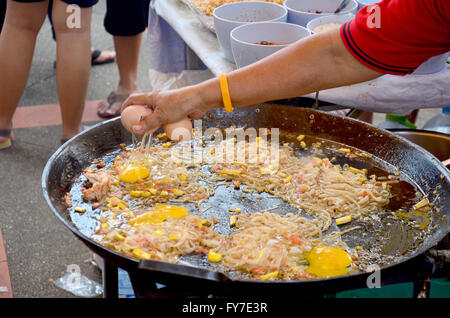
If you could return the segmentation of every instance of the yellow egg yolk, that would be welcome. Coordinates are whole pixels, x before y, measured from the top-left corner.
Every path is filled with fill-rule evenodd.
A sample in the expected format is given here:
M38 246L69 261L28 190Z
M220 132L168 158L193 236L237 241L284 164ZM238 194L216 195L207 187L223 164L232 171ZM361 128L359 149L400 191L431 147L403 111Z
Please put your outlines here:
M119 176L119 180L120 180L126 183L135 183L139 181L148 177L150 172L148 168L144 167L145 166L131 164L127 166L120 172Z
M349 254L343 250L333 247L317 246L307 253L305 258L309 262L309 266L306 270L307 273L314 275L319 278L331 277L335 276L339 276L348 274L347 267L351 265L352 260Z
M180 218L185 216L190 212L186 208L178 206L163 204L159 204L154 207L153 210L140 215L135 219L130 221L130 224L134 226L139 226L144 225L161 223L170 218Z

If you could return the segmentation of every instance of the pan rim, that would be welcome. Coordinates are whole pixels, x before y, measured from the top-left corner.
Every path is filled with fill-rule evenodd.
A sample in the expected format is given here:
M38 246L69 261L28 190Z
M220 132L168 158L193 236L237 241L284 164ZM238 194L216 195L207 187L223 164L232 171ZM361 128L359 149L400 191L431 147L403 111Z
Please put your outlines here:
M73 137L58 148L55 152L48 160L43 171L41 181L44 197L51 210L64 225L79 238L100 249L109 254L114 254L114 256L131 262L136 268L140 260L126 256L106 247L84 234L66 219L62 215L54 206L49 196L47 182L52 164L59 155L73 142L81 136L90 132L101 126L117 121L120 121L120 117L100 122L92 126ZM401 136L395 134L389 130L385 130L353 118L345 117L346 120L362 123L383 133L388 135L392 138L400 140L410 146L428 156L434 162L446 179L450 182L450 172L442 163L439 159L418 145ZM286 281L258 281L237 279L230 282L240 283L279 284L294 284L326 282L341 280L352 278L362 278L371 274L371 272L361 272L352 274L334 277L304 280ZM432 245L424 243L419 246L409 257L403 258L399 261L391 263L380 268L381 272L391 269L416 258L432 248L435 243L439 242L450 233L450 220L447 220L447 228L439 233L432 239L437 241ZM319 110L305 109L305 110L322 114L333 117L341 118L342 117ZM259 105L249 107L258 107Z

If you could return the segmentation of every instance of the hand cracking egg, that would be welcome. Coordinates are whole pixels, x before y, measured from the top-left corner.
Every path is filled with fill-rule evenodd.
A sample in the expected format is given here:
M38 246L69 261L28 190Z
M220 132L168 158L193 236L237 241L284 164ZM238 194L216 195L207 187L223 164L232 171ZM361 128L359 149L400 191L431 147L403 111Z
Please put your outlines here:
M126 108L122 111L121 117L121 121L124 128L133 133L133 126L140 125L143 119L153 113L152 109L148 108L147 106L137 105L133 105ZM192 124L190 118L186 118L176 122L167 124L162 126L168 138L174 141L190 140L192 137Z
M192 124L190 119L186 118L177 122L164 125L163 128L168 138L169 138L174 141L178 141L189 140L192 138Z
M145 106L139 105L133 105L126 108L122 111L121 117L121 121L124 128L131 132L133 131L133 126L141 124L141 122L145 116L151 115L153 113L152 109L149 108Z

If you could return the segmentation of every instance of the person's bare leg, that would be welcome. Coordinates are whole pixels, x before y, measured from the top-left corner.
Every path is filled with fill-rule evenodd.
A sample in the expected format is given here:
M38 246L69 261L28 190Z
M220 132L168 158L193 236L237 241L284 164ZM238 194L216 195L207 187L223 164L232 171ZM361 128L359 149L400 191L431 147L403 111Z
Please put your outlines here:
M118 66L120 79L115 93L120 96L126 96L139 91L138 76L138 66L141 43L143 33L140 33L134 36L114 36L114 42L116 54L116 61ZM108 103L103 102L99 104L98 111L111 115L113 115L120 111L123 100L117 102L112 104L108 110Z
M0 130L10 129L13 115L25 88L30 71L37 35L45 19L48 5L48 1L32 3L21 3L12 1L8 1L7 6L7 11L3 29L0 36L0 70L1 74L0 81ZM5 141L5 137L0 137L0 142Z
M90 32L92 8L80 8L80 27L70 28L67 23L67 19L70 13L66 12L67 4L59 0L55 0L53 4L53 20L55 31L57 46L57 64L56 73L57 87L62 117L62 139L67 139L72 137L79 132L81 120L84 108L88 85L91 65L91 43Z
M120 77L119 83L116 92L119 94L130 94L139 91L138 76L138 68L139 56L143 32L133 36L114 36L114 43L116 52L116 56Z

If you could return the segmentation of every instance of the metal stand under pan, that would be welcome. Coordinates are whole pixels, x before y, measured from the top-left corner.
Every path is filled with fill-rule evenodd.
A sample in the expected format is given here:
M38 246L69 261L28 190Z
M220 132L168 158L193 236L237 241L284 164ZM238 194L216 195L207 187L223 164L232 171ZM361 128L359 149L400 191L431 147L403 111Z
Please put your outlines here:
M337 286L313 284L301 289L298 285L288 284L282 286L269 294L267 289L260 289L251 284L245 288L245 284L226 282L220 284L212 282L208 284L203 280L197 280L193 278L186 279L180 276L160 277L153 272L140 269L128 272L133 289L136 298L218 298L223 299L240 296L265 297L269 296L274 297L288 297L309 298L320 298L353 289L366 288L375 288L395 284L413 282L412 295L404 295L414 298L428 298L430 293L430 284L431 278L448 275L448 269L442 261L432 257L427 253L396 267L380 271L379 275L380 281L376 281L375 275L369 275L365 281L360 279L355 280L350 277L345 283ZM104 298L119 298L118 275L118 267L105 261L102 266ZM448 243L448 237L441 244ZM436 250L430 250L431 254ZM375 285L380 282L380 286Z

